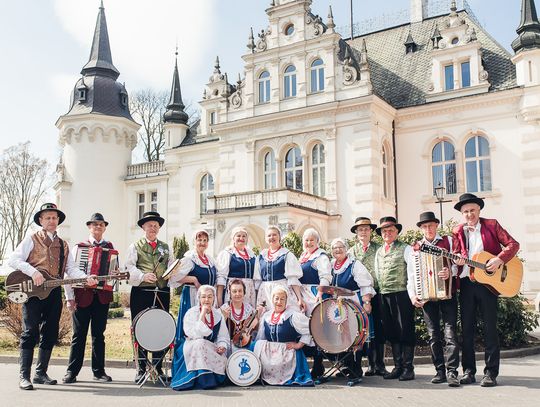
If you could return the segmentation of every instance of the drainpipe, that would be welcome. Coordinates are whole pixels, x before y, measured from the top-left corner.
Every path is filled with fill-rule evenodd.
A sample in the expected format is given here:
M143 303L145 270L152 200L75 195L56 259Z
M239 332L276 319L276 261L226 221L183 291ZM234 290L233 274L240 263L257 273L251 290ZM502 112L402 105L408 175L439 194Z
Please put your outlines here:
M397 183L397 176L396 155L397 157L396 147L395 120L393 120L392 123L392 138L393 160L394 186L395 208L395 215L399 222L398 206Z

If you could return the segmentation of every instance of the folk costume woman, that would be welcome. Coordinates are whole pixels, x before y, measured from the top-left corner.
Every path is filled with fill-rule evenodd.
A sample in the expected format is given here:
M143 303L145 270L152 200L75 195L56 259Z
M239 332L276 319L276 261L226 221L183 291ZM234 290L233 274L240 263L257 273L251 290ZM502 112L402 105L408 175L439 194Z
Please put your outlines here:
M248 233L246 229L242 227L233 228L231 235L232 239L232 245L219 253L216 261L218 274L217 283L218 307L230 301L230 294L227 283L235 279L240 279L243 283L245 287L245 300L253 307L255 307L256 301L256 290L254 278L260 281L259 265L256 256L251 249L247 246L248 240Z
M215 288L208 285L201 285L197 293L198 304L189 309L184 316L183 332L177 334L174 358L173 362L171 387L175 390L206 389L217 387L225 381L225 371L227 360L227 352L229 348L229 336L225 321L220 311L214 307L215 299Z
M302 268L303 274L299 281L302 283L302 295L307 308L306 315L311 316L313 309L323 297L322 292L317 288L320 286L329 286L332 280L331 265L329 258L325 252L319 247L320 237L317 231L312 228L308 228L304 233L302 238L304 250L299 260ZM322 355L315 346L306 346L303 349L306 356L312 356L314 361L311 373L313 380L324 374L323 359Z
M361 307L369 314L371 313L371 299L376 293L373 287L373 280L367 269L357 260L347 253L348 246L345 240L341 238L336 238L331 243L332 256L335 258L332 261L332 271L333 277L332 282L332 286L344 288L354 291L354 295L341 297L351 300ZM362 351L357 351L346 363L354 378L361 378L363 374L361 366ZM370 328L369 338L373 338L372 322Z
M202 285L209 285L215 287L217 279L217 273L215 263L212 257L206 254L209 238L208 233L204 230L197 230L194 235L194 243L195 249L185 253L183 257L178 271L170 278L169 283L170 287L173 288L183 285L178 315L177 330L181 335L182 331L182 324L184 316L191 307L197 304L197 290Z
M269 226L266 231L266 241L269 248L262 250L259 258L261 283L258 290L257 299L258 304L266 302L268 310L271 303L271 294L274 287L281 286L290 291L290 295L288 295L288 305L294 309L304 311L305 305L301 292L301 284L299 280L302 276L302 269L296 257L288 249L281 247L281 232L276 226Z
M312 343L309 327L309 318L302 313L293 309L287 305L289 290L281 285L276 285L272 291L271 297L273 309L265 313L261 319L254 349L254 353L259 357L262 367L261 377L264 382L273 385L279 385L290 386L294 385L305 386L313 386L313 382L305 356L302 350L303 346Z
M250 303L245 300L245 287L244 282L240 279L234 279L229 282L227 291L230 293L230 300L220 308L226 322L231 341L231 353L241 348L251 348L252 340L248 337L256 335L249 335L252 333L256 334L259 320L262 314L265 310L263 306L258 306L256 310ZM242 331L245 332L246 343L242 346L238 346L234 342L236 338L239 342Z

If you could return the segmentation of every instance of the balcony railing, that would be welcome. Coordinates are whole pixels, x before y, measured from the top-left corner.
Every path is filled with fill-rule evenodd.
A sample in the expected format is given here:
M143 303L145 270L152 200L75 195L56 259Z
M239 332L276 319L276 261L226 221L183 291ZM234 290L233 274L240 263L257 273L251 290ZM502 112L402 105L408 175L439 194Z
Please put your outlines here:
M147 162L127 166L127 179L134 178L138 178L142 176L147 176L152 175L152 176L164 174L166 172L164 163L163 160Z
M257 209L261 209L275 207L295 207L326 214L328 213L327 200L324 198L303 192L290 189L275 189L263 191L252 191L240 193L214 196L208 198L208 208L206 214L214 214Z

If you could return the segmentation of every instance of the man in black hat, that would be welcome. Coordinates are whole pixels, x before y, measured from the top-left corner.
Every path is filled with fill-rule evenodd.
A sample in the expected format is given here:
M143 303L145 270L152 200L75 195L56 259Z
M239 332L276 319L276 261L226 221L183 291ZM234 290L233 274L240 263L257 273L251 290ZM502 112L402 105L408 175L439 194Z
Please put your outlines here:
M104 333L106 328L109 306L114 297L112 291L95 288L72 288L66 285L65 290L68 308L72 313L73 333L68 366L66 374L62 379L63 383L74 383L83 365L86 341L89 326L91 326L92 348L92 365L93 379L98 381L109 382L113 379L105 373L105 342ZM94 213L86 224L90 233L88 240L75 245L72 250L72 256L75 261L79 247L86 247L90 246L114 249L113 244L102 238L108 224L101 213Z
M402 229L402 225L398 223L395 217L388 216L380 219L380 225L375 232L382 237L384 244L377 250L375 260L375 272L381 297L383 327L385 338L391 343L394 362L394 369L389 373L384 375L383 379L398 379L402 381L412 380L415 378L413 362L415 341L414 308L410 300L407 290L407 263L413 248L407 244L396 240Z
M381 308L381 298L374 268L375 258L376 253L380 246L379 244L371 240L371 234L378 226L370 222L370 218L364 217L358 217L350 230L356 235L356 243L350 248L350 253L364 265L372 277L374 282L373 286L377 294L371 298L371 304L372 308L371 315L374 328L374 338L370 343L367 352L369 364L369 368L364 375L371 376L377 375L382 376L389 373L386 369L384 361L384 355L385 341L382 323Z
M39 211L34 215L34 222L41 227L39 231L24 238L12 254L8 262L9 266L22 272L31 277L35 285L41 286L47 278L82 278L87 277L77 266L69 254L69 249L67 245L57 234L57 228L65 219L65 214L52 203L46 203L41 206ZM47 375L47 370L53 347L57 343L59 328L59 322L62 310L61 287L55 287L45 299L41 300L36 297L30 298L23 306L23 330L20 341L20 378L19 387L24 390L32 390L33 386L30 377L34 348L39 341L38 361L33 379L33 384L42 384L53 385L58 382ZM96 280L88 276L87 282L88 286L96 286Z
M432 361L436 370L436 374L430 381L435 384L448 382L449 387L459 387L459 383L457 370L459 366L459 351L456 334L457 320L457 300L456 293L457 266L452 266L447 258L443 259L444 267L438 272L438 276L445 280L453 279L452 286L453 293L452 298L445 300L423 302L419 300L415 292L414 283L414 257L408 264L408 290L411 301L415 307L422 308L426 325L430 338L429 342L432 355ZM440 223L433 212L425 212L420 214L417 225L422 231L424 238L417 243L417 247L425 243L436 246L451 252L452 248L451 240L446 236L442 237L438 234L437 229ZM445 345L443 349L440 322L441 318L443 323L444 341ZM445 354L447 359L445 364ZM415 252L414 256L419 255Z
M471 281L469 268L463 259L455 262L460 266L460 304L463 335L462 356L462 363L464 374L460 380L460 384L470 384L475 382L476 365L475 361L474 338L476 323L476 308L480 308L484 323L485 363L484 376L481 382L481 387L491 387L496 386L500 363L500 349L497 328L497 296L490 291L486 286ZM494 219L487 219L480 217L480 212L484 205L484 200L471 193L464 193L453 208L461 212L464 222L453 229L454 252L465 258L470 258L474 255L484 251L488 252L495 256L487 262L486 267L487 271L493 271L513 258L519 250L519 243Z
M162 276L174 259L170 254L168 244L156 238L165 220L156 212L145 212L142 217L137 223L143 230L145 235L135 243L131 244L128 250L126 262L126 270L130 275L130 282L132 286L130 298L131 321L142 311L154 305L168 312L170 304L170 290L166 281ZM139 347L138 362L138 369L135 379L135 383L140 383L144 378L146 371L147 352ZM165 352L153 352L153 358L152 363L162 377L162 358ZM155 293L152 288L157 289ZM154 300L156 294L158 299Z

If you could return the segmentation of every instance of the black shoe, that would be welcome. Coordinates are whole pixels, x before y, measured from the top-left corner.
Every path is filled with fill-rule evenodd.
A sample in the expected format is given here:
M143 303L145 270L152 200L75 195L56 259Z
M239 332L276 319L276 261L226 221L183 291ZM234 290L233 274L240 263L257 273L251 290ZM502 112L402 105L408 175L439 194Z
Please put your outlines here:
M29 379L30 378L26 378L22 377L21 376L19 384L19 388L23 390L33 390L33 386Z
M397 379L402 375L403 371L403 370L398 368L394 368L390 373L383 375L383 378L388 380Z
M460 378L459 383L461 384L468 385L466 384L471 384L476 382L475 377L473 374L469 373L466 373Z
M374 366L369 366L369 367L364 374L366 377L375 376L377 374Z
M435 376L431 379L431 383L436 384L444 383L447 382L447 378L445 373L441 371L438 371Z
M488 375L485 375L481 381L480 385L482 386L480 387L493 387L497 386L497 383L496 378L492 377Z
M390 372L387 371L385 367L381 367L383 368L376 368L375 371L375 375L379 376L383 376L390 373Z
M403 371L403 372L399 377L399 381L405 381L414 380L415 378L415 374L413 369L409 369L405 368Z
M44 372L36 372L36 373L33 378L33 383L36 384L56 385L58 380L52 379Z
M460 383L457 377L457 373L453 372L449 372L447 378L448 386L451 387L459 387L460 385Z
M75 383L77 381L76 376L71 373L72 372L67 372L62 379L62 383L67 384Z
M94 373L93 380L98 381L107 382L111 382L112 380L111 376L107 375L104 371L103 373L95 374Z

